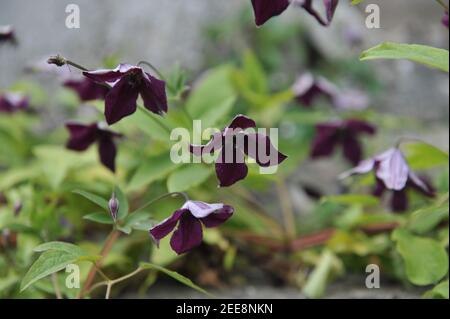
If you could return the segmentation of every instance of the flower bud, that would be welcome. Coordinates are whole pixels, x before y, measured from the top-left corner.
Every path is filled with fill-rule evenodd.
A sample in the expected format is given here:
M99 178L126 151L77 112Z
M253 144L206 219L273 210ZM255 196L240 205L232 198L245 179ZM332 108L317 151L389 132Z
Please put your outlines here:
M18 216L22 210L23 206L22 201L18 200L20 201L16 201L14 205L14 216Z
M113 193L111 198L108 203L108 208L109 206L110 213L114 221L116 221L119 208L119 202L117 198L116 197L115 193Z

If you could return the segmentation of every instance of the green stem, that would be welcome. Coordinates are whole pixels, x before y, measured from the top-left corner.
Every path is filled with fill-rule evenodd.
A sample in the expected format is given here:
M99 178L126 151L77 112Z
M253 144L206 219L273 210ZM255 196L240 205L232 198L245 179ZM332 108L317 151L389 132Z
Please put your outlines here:
M147 66L155 72L161 80L165 80L163 81L167 82L165 78L161 72L153 65L150 63L146 61L141 61L136 65L138 66L142 65L142 64Z
M442 6L448 13L449 10L448 5L442 0L436 0L436 2Z
M186 193L182 192L173 192L171 193L164 194L148 202L139 208L134 211L135 212L140 211L144 209L158 201L167 197L183 196L186 201L190 200Z
M141 105L139 105L139 107L144 113L145 114L154 121L166 131L169 135L171 134L171 130L166 124L161 121L148 110L144 107Z

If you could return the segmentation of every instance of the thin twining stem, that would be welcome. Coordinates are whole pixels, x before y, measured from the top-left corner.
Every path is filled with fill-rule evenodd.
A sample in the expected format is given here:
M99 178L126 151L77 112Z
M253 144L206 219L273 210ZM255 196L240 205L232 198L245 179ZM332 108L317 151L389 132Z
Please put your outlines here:
M189 201L189 198L187 194L183 192L174 192L170 193L167 193L160 196L146 203L142 206L135 210L135 212L140 211L144 209L158 201L168 197L172 197L181 196L187 201Z

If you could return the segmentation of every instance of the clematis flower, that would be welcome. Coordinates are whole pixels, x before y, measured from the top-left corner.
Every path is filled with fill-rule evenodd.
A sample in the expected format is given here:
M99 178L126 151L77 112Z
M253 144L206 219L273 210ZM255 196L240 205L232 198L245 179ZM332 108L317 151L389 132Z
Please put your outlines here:
M243 115L238 115L233 120L223 131L216 133L208 144L204 145L190 145L190 152L197 156L200 156L220 150L219 156L216 160L215 165L216 174L219 180L219 187L227 187L246 177L248 173L248 168L245 162L244 154L254 159L259 166L264 167L276 166L285 160L287 156L279 152L272 144L269 137L261 133L247 132L244 130L256 128L256 123L251 119Z
M182 254L200 245L203 238L202 224L208 228L217 227L229 219L234 212L234 208L230 206L222 204L209 204L202 202L189 200L179 209L174 212L171 216L155 226L149 232L158 247L160 240L170 234L178 224L177 228L173 233L170 242L172 249L178 254Z
M406 210L408 206L407 189L412 188L417 190L429 197L434 197L434 191L430 185L424 180L411 171L409 166L401 151L397 148L392 148L385 152L370 159L365 160L359 163L359 165L345 173L341 174L340 178L345 178L354 174L365 174L374 171L376 179L376 186L373 193L376 196L381 196L387 190L392 191L391 206L393 211L397 212Z
M113 172L115 172L115 159L117 152L116 145L114 139L122 137L122 135L101 127L99 123L94 123L87 125L76 123L67 123L66 127L69 132L70 136L66 146L68 149L76 151L84 151L90 147L93 143L98 142L98 147L100 159L103 165L110 169Z
M29 108L29 101L28 97L25 96L20 93L15 93L10 92L6 93L2 94L4 95L0 95L0 112L11 113L12 113L25 110Z
M88 78L83 78L81 79L68 79L64 81L63 85L66 87L71 89L76 92L79 97L81 101L90 101L100 99L104 99L108 92L109 92L109 88L107 86L99 84L93 81Z
M137 99L139 95L142 97L145 108L156 114L162 115L167 112L167 99L165 89L165 82L154 77L145 71L140 67L127 64L121 64L114 69L110 70L99 70L82 72L86 77L96 82L111 85L112 87L105 99L105 115L107 123L111 125L117 122L123 118L134 113L137 107Z
M305 73L300 76L294 84L292 89L298 102L307 107L311 107L316 100L320 97L324 97L332 102L333 96L337 95L337 87L324 78L322 77L316 77L309 73Z
M300 7L304 9L310 14L321 24L325 26L329 25L333 18L336 8L338 4L339 0L323 0L323 3L325 10L326 17L324 18L320 15L318 11L313 7L313 0L252 0L252 4L254 12L255 18L255 22L257 26L261 26L270 19L281 14L288 8L291 3L295 6Z
M376 130L374 126L364 121L353 119L348 120L329 122L316 125L316 131L317 133L312 145L311 154L312 159L325 156L330 156L335 150L337 146L342 145L344 157L355 166L362 160L362 148L358 139L358 134L367 134L371 135L375 134Z
M12 26L7 25L5 26L0 26L0 44L6 43L15 44L13 45L17 44L17 42L14 31L12 27Z

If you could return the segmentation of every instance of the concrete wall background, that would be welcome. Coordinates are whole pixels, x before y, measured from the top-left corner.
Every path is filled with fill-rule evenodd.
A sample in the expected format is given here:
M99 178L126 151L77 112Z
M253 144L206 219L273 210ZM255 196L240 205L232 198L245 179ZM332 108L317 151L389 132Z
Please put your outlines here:
M0 51L0 88L6 88L20 77L24 65L53 53L59 53L88 65L97 66L104 56L113 53L119 53L123 60L131 63L143 60L148 60L163 69L178 61L193 71L201 67L202 53L202 29L206 24L228 16L245 6L250 7L250 0L126 0L0 0L0 25L11 24L16 28L21 45L16 49L2 47ZM377 102L377 108L381 110L410 115L428 119L448 122L448 75L406 62L379 61L375 62L381 79L386 83L387 91L383 99ZM368 48L384 40L427 44L448 48L448 32L439 22L444 11L432 0L371 0L366 2L380 4L382 29L374 31L362 28L365 36L364 48ZM364 24L364 14L348 5L348 1L342 0L333 24L328 30L321 27L301 10L290 9L280 19L301 19L309 26L314 38L328 55L348 54L340 36L343 25L354 25L360 29ZM79 4L81 12L81 28L69 30L65 26L65 6L71 3Z

